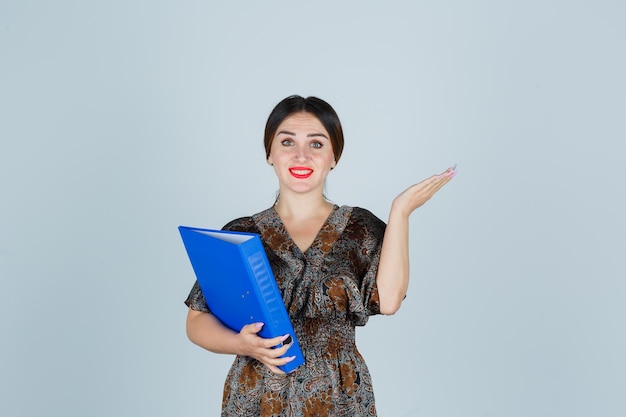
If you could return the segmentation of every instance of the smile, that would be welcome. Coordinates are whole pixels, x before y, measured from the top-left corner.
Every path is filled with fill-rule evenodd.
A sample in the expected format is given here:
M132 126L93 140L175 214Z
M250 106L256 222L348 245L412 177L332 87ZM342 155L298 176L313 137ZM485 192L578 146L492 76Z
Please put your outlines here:
M310 177L314 171L312 169L305 167L294 167L289 169L290 174L294 177L298 179L305 179Z

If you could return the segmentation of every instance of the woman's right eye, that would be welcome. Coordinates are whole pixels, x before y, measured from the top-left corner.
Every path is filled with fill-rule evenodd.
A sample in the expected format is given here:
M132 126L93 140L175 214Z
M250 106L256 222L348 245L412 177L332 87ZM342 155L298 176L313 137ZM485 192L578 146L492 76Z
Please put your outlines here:
M284 146L289 146L293 145L293 141L289 139L285 139L281 141L281 144Z

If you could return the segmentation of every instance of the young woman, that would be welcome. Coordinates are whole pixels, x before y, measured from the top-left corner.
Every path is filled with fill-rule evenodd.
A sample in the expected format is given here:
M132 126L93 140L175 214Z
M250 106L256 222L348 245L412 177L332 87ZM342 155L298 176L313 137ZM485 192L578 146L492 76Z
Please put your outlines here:
M274 168L279 184L279 194L274 206L254 215L232 221L223 228L228 230L258 233L261 237L306 362L287 375L278 368L293 357L280 358L289 347L273 348L289 335L265 340L257 335L263 323L252 323L242 328L239 333L231 331L212 315L196 282L186 301L188 307L187 334L192 342L212 352L237 355L229 373L224 388L222 416L376 416L371 379L366 365L355 345L355 326L364 326L371 314L392 315L398 310L407 290L409 279L409 216L455 176L452 168L410 187L393 200L387 225L364 208L339 206L328 201L323 194L325 179L340 159L344 142L342 128L337 114L329 104L315 97L289 96L274 108L267 121L264 140L267 162Z

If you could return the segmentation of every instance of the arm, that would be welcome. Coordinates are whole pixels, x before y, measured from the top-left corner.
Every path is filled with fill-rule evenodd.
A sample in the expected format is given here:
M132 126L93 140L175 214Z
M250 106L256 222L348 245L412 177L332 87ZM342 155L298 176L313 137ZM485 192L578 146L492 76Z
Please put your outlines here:
M410 187L395 198L392 204L388 221L383 240L379 265L376 280L378 289L381 314L394 314L398 309L407 292L409 280L409 218L411 213L425 203L440 189L454 177L456 173L455 169L450 168L440 175L436 175Z
M286 339L288 335L269 339L265 339L257 335L263 326L261 323L254 323L244 326L239 333L233 331L222 324L216 317L209 313L189 309L186 324L187 336L193 343L203 348L216 353L234 354L242 356L249 356L256 359L267 366L273 372L279 374L285 373L277 367L292 361L294 357L279 358L288 350L289 344L276 349L272 348Z

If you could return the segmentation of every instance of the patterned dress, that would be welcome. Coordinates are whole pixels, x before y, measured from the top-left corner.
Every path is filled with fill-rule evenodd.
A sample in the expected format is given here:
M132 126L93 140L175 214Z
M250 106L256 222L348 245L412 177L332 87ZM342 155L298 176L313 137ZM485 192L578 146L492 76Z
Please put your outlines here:
M364 326L370 315L379 314L378 294L375 279L385 227L385 223L368 211L359 207L335 206L310 247L303 253L291 239L273 207L255 215L234 220L223 228L228 230L258 233L262 240L306 362L289 374L277 375L268 370L265 365L250 357L237 356L228 374L223 395L222 416L286 417L323 416L376 416L371 378L365 362L355 346L355 326ZM185 302L191 309L210 312L197 282Z

